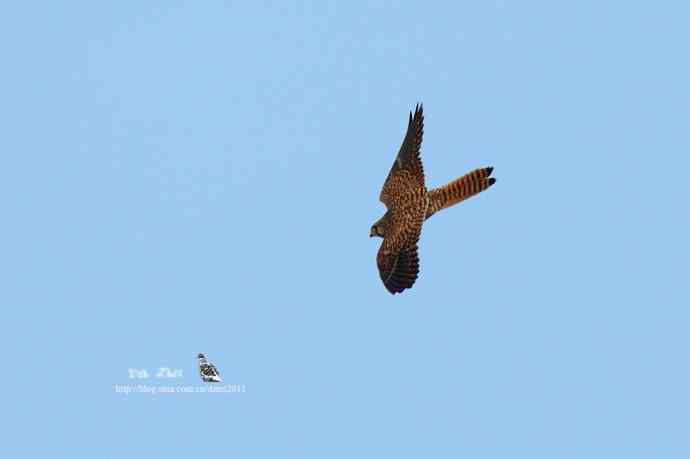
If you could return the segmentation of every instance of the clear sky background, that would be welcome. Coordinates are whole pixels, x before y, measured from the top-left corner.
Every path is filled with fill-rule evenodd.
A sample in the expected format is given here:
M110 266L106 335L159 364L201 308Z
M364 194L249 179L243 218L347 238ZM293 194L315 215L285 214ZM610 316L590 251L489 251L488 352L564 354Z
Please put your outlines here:
M682 2L235 2L47 2L4 6L1 32L0 185L2 271L3 457L490 458L690 458L690 264L688 207L690 160L690 9ZM377 196L404 134L408 113L418 101L424 102L426 125L422 154L429 186L438 186L477 167L494 165L497 184L487 192L436 216L425 224L420 245L421 275L413 289L392 297L382 286L374 263L380 240L368 238L370 225L385 211ZM245 394L120 394L113 386L133 383L127 369L182 368L185 377L151 384L200 385L195 362L200 351L219 367L225 383L245 384Z

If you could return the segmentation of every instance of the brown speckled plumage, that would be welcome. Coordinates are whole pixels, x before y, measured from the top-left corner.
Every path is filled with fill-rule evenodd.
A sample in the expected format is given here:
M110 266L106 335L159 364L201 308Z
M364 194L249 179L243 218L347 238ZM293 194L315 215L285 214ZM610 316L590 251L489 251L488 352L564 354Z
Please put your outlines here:
M372 235L382 236L384 239L377 255L377 264L382 281L390 293L399 293L413 285L419 273L419 260L417 252L417 243L419 239L423 222L432 215L442 209L449 207L470 197L493 185L496 180L490 177L493 167L478 169L439 188L428 191L425 186L424 172L420 155L423 132L423 107L417 104L414 114L410 113L407 132L395 161L382 188L380 199L387 207L387 211L383 217L372 226Z

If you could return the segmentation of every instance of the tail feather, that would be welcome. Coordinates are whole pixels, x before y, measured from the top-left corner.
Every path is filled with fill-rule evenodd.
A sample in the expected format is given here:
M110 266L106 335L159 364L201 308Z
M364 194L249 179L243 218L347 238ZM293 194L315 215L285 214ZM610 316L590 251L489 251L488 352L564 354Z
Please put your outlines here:
M435 213L442 209L452 206L485 190L494 184L496 180L490 176L494 167L483 168L477 169L441 187L429 191L428 195L430 200L426 216L428 218Z

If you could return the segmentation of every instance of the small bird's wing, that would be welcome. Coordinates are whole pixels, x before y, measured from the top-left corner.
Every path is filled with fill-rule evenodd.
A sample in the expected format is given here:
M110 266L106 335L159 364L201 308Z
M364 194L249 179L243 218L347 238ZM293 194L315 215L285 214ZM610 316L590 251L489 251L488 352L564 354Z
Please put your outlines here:
M209 368L208 364L204 363L199 365L199 372L202 377L205 377L209 375Z
M220 377L219 373L217 369L214 364L209 363L209 367L210 373L212 377L215 380L220 381Z
M388 208L392 207L395 196L404 190L426 191L423 167L420 155L421 146L423 134L423 108L421 104L416 106L414 116L410 113L407 131L397 156L384 184L380 194L380 201L384 203Z
M215 380L219 381L220 379L219 373L214 365L210 363L201 364L199 368L201 375L202 375L202 379L207 380Z
M410 288L416 280L419 272L419 260L417 252L417 243L420 236L426 208L423 202L413 200L408 206L394 207L389 215L385 236L377 255L377 264L382 281L389 292L393 294L402 292L405 288Z

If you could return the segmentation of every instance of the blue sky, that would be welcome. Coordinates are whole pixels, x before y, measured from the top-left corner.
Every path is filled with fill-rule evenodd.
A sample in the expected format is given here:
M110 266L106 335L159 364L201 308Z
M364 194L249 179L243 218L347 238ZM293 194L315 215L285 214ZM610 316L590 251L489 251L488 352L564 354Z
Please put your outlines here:
M405 2L126 2L68 2L4 6L0 47L4 64L0 77L3 166L0 179L3 319L5 443L3 457L245 457L469 457L478 458L689 457L690 432L688 187L690 114L689 8L681 2ZM438 186L477 167L493 165L498 182L492 189L427 221L420 244L421 276L412 290L391 297L381 285L374 262L379 241L368 238L369 227L385 211L377 196L403 136L408 112L419 100L425 104L426 126L422 153L429 186ZM217 364L226 383L244 384L245 394L120 394L115 384L133 384L127 369L183 369L184 377L171 381L148 380L147 384L199 385L195 356L201 351Z

